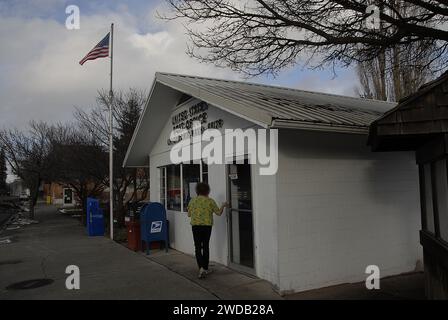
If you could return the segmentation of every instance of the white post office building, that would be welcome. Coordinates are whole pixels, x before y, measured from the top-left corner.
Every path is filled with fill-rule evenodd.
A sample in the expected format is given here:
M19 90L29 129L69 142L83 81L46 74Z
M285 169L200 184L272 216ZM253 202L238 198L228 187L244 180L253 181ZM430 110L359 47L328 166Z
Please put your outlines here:
M200 181L209 182L211 189L211 195L218 203L228 201L231 206L222 217L216 216L210 246L211 260L267 280L281 293L288 293L345 283L365 281L367 265L378 265L382 277L419 270L422 264L422 251L419 243L420 211L417 167L412 153L372 153L367 145L368 125L396 105L384 102L256 84L163 73L157 72L148 100L129 147L124 166L129 167L149 166L151 176L150 199L165 205L170 223L170 239L172 248L190 254L194 254L193 238L186 210L189 199L195 195L194 186ZM278 130L278 169L275 175L260 175L260 165L246 162L222 164L207 164L201 160L174 165L170 160L170 151L173 146L170 136L172 130L186 126L194 120L200 121L203 127L218 129L225 135L225 129L265 128Z

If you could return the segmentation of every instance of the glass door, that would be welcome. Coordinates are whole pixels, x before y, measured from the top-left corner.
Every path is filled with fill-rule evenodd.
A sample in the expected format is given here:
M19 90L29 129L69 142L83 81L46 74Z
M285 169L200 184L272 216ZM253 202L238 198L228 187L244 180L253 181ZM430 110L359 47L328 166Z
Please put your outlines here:
M230 207L229 210L229 246L230 252L229 256L231 265L236 265L253 271L254 265L254 248L252 198L251 175L251 169L250 164L229 164L227 169L228 179L228 194Z

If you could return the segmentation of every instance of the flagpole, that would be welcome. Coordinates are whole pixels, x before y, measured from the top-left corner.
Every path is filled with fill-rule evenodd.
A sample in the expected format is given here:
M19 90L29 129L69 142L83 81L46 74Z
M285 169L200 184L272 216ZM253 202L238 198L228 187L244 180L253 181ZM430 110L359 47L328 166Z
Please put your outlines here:
M110 80L109 103L109 178L110 200L109 198L110 204L110 237L113 241L114 235L114 225L113 206L114 208L113 201L114 197L113 196L113 37L114 25L112 22L111 26L110 37Z

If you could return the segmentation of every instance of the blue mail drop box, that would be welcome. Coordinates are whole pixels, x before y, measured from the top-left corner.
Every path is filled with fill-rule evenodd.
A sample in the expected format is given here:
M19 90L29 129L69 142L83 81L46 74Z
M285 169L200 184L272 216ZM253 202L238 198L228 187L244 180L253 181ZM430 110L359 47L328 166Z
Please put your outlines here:
M87 198L87 232L89 236L104 236L105 231L104 224L104 215L102 210L99 205L99 200L92 198Z
M147 204L141 209L140 214L141 236L141 241L146 243L146 251L149 255L150 246L151 242L156 241L164 241L165 245L165 250L168 251L168 247L169 243L168 238L168 227L165 208L162 204L156 202L152 202Z

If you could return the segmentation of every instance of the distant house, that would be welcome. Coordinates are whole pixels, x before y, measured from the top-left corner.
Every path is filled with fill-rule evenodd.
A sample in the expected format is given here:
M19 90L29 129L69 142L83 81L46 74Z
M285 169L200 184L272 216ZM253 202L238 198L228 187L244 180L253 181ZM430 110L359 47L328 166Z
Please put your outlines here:
M53 182L48 183L43 183L43 199L48 203L59 205L73 205L76 203L73 189L65 186L61 184Z
M186 212L189 199L195 195L194 187L199 180L209 182L212 191L211 196L219 202L228 201L231 205L225 216L216 218L211 243L211 259L231 267L270 281L277 290L283 293L299 291L350 282L365 281L367 265L378 265L382 277L416 270L422 262L422 254L418 234L420 227L418 176L413 153L372 153L367 144L369 124L396 106L391 103L256 84L173 74L157 73L147 102L128 150L124 166L131 167L150 166L150 200L164 203L168 213L171 247L191 255L194 251L191 229ZM192 119L200 119L204 128L216 128L225 136L225 129L248 128L278 130L278 171L273 175L259 175L261 164L233 163L234 158L245 159L251 151L246 148L228 155L229 164L208 164L200 159L175 165L170 161L171 142L170 135L174 127L188 126Z
M25 187L23 180L20 179L16 179L9 184L10 194L11 196L18 197L25 195L29 196L30 195L30 191L29 188Z

